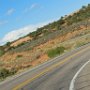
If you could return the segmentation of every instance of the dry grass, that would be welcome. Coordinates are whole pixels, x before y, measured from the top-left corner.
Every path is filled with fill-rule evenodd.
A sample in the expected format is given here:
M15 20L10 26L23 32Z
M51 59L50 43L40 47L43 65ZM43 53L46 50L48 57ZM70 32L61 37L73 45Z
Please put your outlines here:
M51 49L55 49L54 48L62 46L65 47L66 51L66 52L81 46L86 44L90 42L90 30L79 30L78 32L76 31L66 34L62 36L60 36L56 38L45 43L35 47L33 49L22 52L16 53L10 53L10 52L5 54L5 55L0 58L0 67L8 68L9 69L13 67L17 68L19 71L32 67L36 66L37 65L47 61L47 60L51 60L50 59L47 54L47 51Z

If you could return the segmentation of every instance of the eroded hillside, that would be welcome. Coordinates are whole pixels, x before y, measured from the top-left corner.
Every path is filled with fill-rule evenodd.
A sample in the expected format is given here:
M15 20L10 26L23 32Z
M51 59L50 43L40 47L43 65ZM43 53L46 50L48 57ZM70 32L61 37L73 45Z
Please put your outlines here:
M37 31L31 33L26 36L19 39L13 42L9 42L5 45L0 47L0 66L1 68L5 68L9 70L12 70L13 68L19 72L24 69L30 68L40 64L47 61L56 56L64 53L71 50L79 47L88 43L90 43L90 5L86 6L88 7L82 7L82 9L77 12L76 12L72 15L67 16L63 17L59 20L49 24L45 26L38 29L37 30ZM54 50L54 54L53 52Z

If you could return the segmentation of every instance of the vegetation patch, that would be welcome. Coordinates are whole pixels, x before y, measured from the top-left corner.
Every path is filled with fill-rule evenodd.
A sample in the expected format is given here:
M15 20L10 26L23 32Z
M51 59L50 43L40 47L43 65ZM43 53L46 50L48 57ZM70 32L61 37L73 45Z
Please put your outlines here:
M17 58L20 58L24 56L22 55L17 55L16 59Z
M52 58L63 53L64 53L65 47L61 46L62 47L58 47L54 49L49 50L47 53L50 58Z
M10 70L3 68L1 68L0 71L0 80L2 80L9 76L14 75L17 71L17 70L13 68Z
M0 56L2 56L5 52L2 46L0 46Z
M82 46L88 43L89 42L78 42L76 45L77 48Z

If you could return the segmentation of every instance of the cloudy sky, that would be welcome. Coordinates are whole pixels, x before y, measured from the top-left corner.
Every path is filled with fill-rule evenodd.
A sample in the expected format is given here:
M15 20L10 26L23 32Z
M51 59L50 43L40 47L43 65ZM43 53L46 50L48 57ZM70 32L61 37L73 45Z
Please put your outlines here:
M79 9L84 5L86 5L90 3L90 0L0 0L0 45L5 43L9 41L12 41L19 38L20 37L22 37L24 35L28 34L28 33L33 31L37 29L37 28L42 26L48 23L58 19L62 16L66 15L75 11Z

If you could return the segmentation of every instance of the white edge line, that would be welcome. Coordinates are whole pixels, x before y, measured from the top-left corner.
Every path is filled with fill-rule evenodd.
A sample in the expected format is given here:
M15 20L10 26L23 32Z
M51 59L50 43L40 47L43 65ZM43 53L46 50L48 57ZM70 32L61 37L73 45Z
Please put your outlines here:
M90 61L90 60L86 62L77 72L71 81L70 85L69 90L74 90L74 84L76 79L79 74Z

